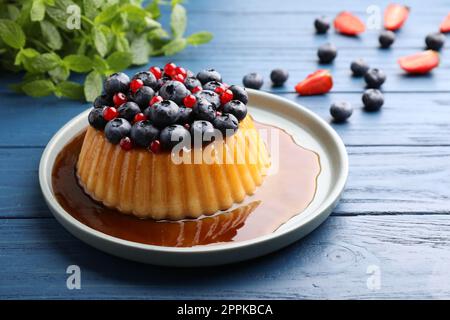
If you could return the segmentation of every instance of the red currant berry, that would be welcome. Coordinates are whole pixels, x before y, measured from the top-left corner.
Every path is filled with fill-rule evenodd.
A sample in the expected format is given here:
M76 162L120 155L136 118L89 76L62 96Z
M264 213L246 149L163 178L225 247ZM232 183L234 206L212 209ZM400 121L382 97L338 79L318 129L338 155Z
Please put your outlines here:
M202 91L202 87L201 86L198 86L194 87L191 91L192 93L196 93Z
M119 145L120 143L120 146L123 150L128 151L132 149L133 145L131 139L129 137L125 137L121 139Z
M118 93L116 93L113 97L113 102L115 106L119 106L126 102L127 102L127 98L125 94L120 92Z
M159 140L153 140L155 141L151 142L150 146L150 150L154 153L156 154L160 152L161 150L161 145Z
M173 80L178 81L182 83L184 83L185 77L183 75L179 74L175 74L172 78Z
M183 99L183 103L185 107L190 108L192 108L195 104L197 100L195 96L193 95L188 95Z
M163 101L163 98L160 96L154 96L150 101L149 105L151 106L155 104L156 103Z
M147 118L143 113L139 113L135 115L134 119L134 123L141 121L147 120Z
M220 95L224 93L226 89L224 87L220 86L218 87L214 90L217 94L218 94Z
M148 70L157 78L155 79L160 79L162 76L162 71L159 67L153 66Z
M131 81L130 86L131 91L134 93L145 84L143 82L141 79L135 79Z
M184 128L188 130L190 130L190 126L187 122L185 125L184 123Z
M227 103L233 99L233 94L231 90L228 89L223 92L223 93L220 97L221 104L223 105Z
M105 107L103 111L103 118L108 121L110 121L117 117L118 116L118 112L116 108L112 107Z
M166 74L170 76L174 76L176 74L176 70L177 66L173 63L169 63L165 65L164 70L165 74Z
M183 78L186 78L187 74L187 72L184 68L180 67L176 67L175 72L177 74L179 74L183 76Z
M222 112L218 111L216 111L216 116L218 117L222 115Z

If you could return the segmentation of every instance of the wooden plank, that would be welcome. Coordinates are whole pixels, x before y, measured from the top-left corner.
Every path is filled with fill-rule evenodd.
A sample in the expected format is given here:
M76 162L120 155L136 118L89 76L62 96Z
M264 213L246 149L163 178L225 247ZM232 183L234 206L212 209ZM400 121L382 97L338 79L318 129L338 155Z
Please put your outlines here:
M450 176L450 147L348 147L350 158L350 173L348 183L341 202L334 212L335 215L357 215L361 214L450 213L448 180ZM47 217L51 215L42 198L38 184L38 177L37 168L42 149L16 148L18 149L1 149L0 160L0 217L23 218Z
M427 298L450 298L450 281L448 275L450 256L449 241L450 223L447 216L429 216L385 216L331 217L317 230L303 240L279 252L252 261L220 267L181 269L150 266L126 261L97 251L71 236L53 219L0 220L0 277L0 299L48 298L67 299L136 299L173 299L178 298L201 299L253 299L352 298L398 298L402 299ZM78 265L81 269L81 290L67 290L66 285L66 268L70 265ZM380 286L368 286L367 282L378 276L369 274L375 270L379 273Z

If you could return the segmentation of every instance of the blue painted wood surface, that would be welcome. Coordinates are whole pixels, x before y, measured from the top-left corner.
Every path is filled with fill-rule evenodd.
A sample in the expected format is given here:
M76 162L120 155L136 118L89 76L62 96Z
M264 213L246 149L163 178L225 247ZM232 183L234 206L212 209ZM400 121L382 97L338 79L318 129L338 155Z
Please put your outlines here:
M19 77L0 74L0 133L0 298L103 298L164 298L407 298L450 298L450 242L450 51L446 48L442 51L440 67L427 76L415 77L405 76L396 63L397 57L422 50L426 33L435 31L450 8L448 1L406 1L412 7L410 16L391 50L377 50L377 30L369 30L359 38L344 37L331 31L327 36L314 36L313 19L323 14L332 17L341 9L351 10L364 19L367 7L375 2L382 10L389 1L346 1L318 0L313 2L287 1L218 1L196 0L188 2L189 32L206 28L216 35L209 45L189 49L170 59L163 57L153 58L149 64L161 65L170 60L194 70L212 66L220 70L228 83L239 83L244 74L251 71L261 72L267 78L271 69L281 66L290 70L290 79L285 87L273 89L267 79L263 88L304 105L329 121L328 107L333 100L348 100L355 106L354 114L347 124L332 124L347 145L350 158L350 176L342 201L324 224L303 240L274 254L247 262L222 267L179 270L138 264L112 257L86 245L70 235L53 219L40 194L37 175L39 158L45 145L59 127L86 108L87 104L53 98L34 99L11 93L5 86ZM349 62L358 56L387 72L388 79L383 88L387 102L380 113L367 113L362 110L361 97L363 80L350 77ZM294 84L319 67L331 69L335 82L332 93L315 97L298 97L293 90ZM332 66L318 65L316 57L316 48L329 40L339 48L337 60ZM73 264L80 265L82 272L82 290L66 289L66 267ZM372 268L379 268L381 280L379 289L367 286ZM129 75L140 68L126 70Z

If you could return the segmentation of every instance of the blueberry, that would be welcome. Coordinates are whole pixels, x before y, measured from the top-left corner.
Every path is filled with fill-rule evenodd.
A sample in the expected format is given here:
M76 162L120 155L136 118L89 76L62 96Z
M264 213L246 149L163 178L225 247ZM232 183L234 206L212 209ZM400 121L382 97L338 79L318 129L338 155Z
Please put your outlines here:
M153 89L148 86L144 86L140 88L135 92L130 94L130 99L139 105L139 107L143 110L149 106L149 102L153 97L155 93Z
M425 41L427 49L438 51L443 47L445 40L445 35L441 33L433 33L428 35L427 34Z
M159 134L159 130L154 126L152 124L148 119L144 121L138 121L132 126L130 135L132 140L135 145L146 148L150 146L150 143L158 138Z
M180 107L179 110L177 123L182 125L191 123L193 118L192 110L193 110L192 108Z
M229 87L229 90L231 90L233 94L233 99L238 100L246 104L248 103L248 94L245 89L246 88L237 85L233 85Z
M102 94L95 99L93 103L94 107L98 108L102 108L105 106L111 106L113 105L113 101L112 96L110 96L106 94Z
M221 82L215 81L211 81L203 85L203 90L206 90L215 91L215 89L222 86L223 84Z
M124 118L130 122L132 122L136 114L140 113L141 111L139 105L134 102L130 101L128 101L120 106L117 110L120 118Z
M163 84L161 88L159 90L159 95L165 100L171 100L180 105L183 103L183 99L188 95L190 94L190 93L184 85L184 84L178 81L176 81L170 80Z
M93 108L89 114L88 117L89 124L96 129L101 130L103 130L108 121L104 119L103 114L103 108Z
M380 90L376 89L369 89L364 92L364 93L362 97L362 100L366 110L369 111L375 111L379 110L384 103L384 97Z
M394 32L387 30L385 30L380 33L379 38L380 47L383 48L388 48L393 44L395 40L395 36Z
M350 103L346 102L334 102L333 104L332 102L330 109L330 113L336 122L343 122L345 121L352 115L353 109Z
M274 86L282 86L287 80L289 76L289 74L287 70L283 69L275 69L271 71L270 77L272 82Z
M185 85L188 90L192 90L196 87L201 87L202 85L200 81L197 78L193 77L187 77L184 82Z
M194 95L197 99L198 100L205 100L212 104L213 105L215 109L219 108L221 104L219 95L213 91L207 90L203 90L194 94Z
M198 99L192 110L194 110L192 112L194 119L199 120L204 120L212 122L215 119L216 115L216 107L206 99Z
M211 81L215 81L222 82L222 76L214 69L207 69L201 71L197 74L197 78L202 84L202 85L207 83Z
M379 69L373 68L374 69L369 69L364 76L364 78L368 88L376 88L376 89L380 88L383 83L384 83L386 79L386 75L383 71Z
M184 127L178 124L174 124L166 127L162 130L160 134L160 138L161 146L166 150L170 150L179 143L183 141L185 143L189 142L188 144L190 145L190 134L188 130Z
M214 136L214 127L211 122L203 120L198 120L193 122L190 128L190 132L192 141L194 142L194 146L196 146L203 145L212 141Z
M122 138L123 138L129 135L131 129L131 125L130 124L126 119L120 118L115 118L107 123L105 129L105 135L108 141L113 144L118 144Z
M226 113L216 117L213 122L214 127L219 130L222 134L224 136L229 136L233 134L238 129L239 123L239 122L234 115Z
M119 72L120 73L115 73L106 78L104 82L104 89L105 93L112 97L115 93L120 92L126 93L129 89L130 80L129 78L125 73Z
M224 105L223 110L224 113L229 113L234 115L238 120L239 121L241 121L246 117L247 113L247 109L246 105L242 102L238 100L233 100Z
M322 34L326 33L329 29L330 27L330 23L324 17L320 17L316 19L315 18L314 24L316 31L318 34Z
M144 86L150 87L155 90L157 87L157 80L153 73L149 71L143 71L136 73L132 78L132 80L137 79L143 80Z
M264 82L263 78L260 74L256 73L250 73L246 75L245 75L243 79L243 83L245 87L259 90L262 86Z
M157 127L162 128L169 125L176 123L178 119L179 110L179 106L175 102L168 100L163 100L163 101L156 103L152 106L144 110L144 113L151 122Z
M327 43L321 46L320 46L317 52L317 54L319 58L320 63L330 63L334 60L337 55L337 51L336 47L333 44Z
M359 77L361 77L365 75L365 74L369 69L369 65L362 59L358 59L352 62L350 67L352 72L354 76Z

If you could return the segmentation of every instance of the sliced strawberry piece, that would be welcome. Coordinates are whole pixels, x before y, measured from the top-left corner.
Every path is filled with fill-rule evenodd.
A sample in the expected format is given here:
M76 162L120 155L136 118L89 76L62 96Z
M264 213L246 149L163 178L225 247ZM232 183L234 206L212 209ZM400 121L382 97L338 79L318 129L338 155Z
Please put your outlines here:
M409 7L403 5L395 4L389 4L385 11L384 16L384 25L385 29L393 31L400 29L404 23L407 19L409 14Z
M441 24L440 27L440 32L445 33L446 33L450 32L450 13L449 13Z
M295 87L296 92L302 95L314 95L323 94L329 92L333 86L333 82L331 74L328 70L318 70L313 73L309 75L302 81L298 83Z
M354 36L359 34L365 31L365 25L358 17L347 11L345 11L338 14L334 21L334 28L339 32L346 35Z
M418 53L408 56L400 58L398 62L401 68L409 73L418 74L423 74L427 73L439 65L439 54L432 50L428 50L423 52Z

